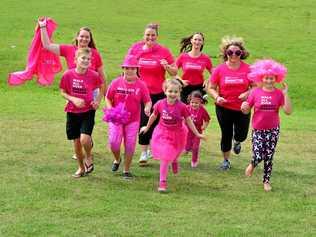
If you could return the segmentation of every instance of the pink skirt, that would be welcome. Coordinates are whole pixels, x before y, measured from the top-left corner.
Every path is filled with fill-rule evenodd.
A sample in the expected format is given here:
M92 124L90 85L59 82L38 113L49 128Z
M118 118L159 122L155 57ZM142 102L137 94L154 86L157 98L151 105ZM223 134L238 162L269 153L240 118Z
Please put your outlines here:
M172 161L176 160L180 156L183 151L185 147L187 137L188 129L184 124L181 128L175 129L170 129L165 127L158 124L154 130L151 141L151 148L152 154L154 159L159 160Z

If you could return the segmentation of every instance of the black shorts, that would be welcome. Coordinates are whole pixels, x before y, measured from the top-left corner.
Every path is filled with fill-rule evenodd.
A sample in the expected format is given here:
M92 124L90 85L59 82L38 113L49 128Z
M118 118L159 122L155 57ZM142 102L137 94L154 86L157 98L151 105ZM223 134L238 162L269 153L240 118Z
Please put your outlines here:
M70 141L71 140L79 138L81 134L86 134L91 136L94 127L95 121L95 110L91 110L86 112L80 113L73 113L67 112L66 131L67 137Z

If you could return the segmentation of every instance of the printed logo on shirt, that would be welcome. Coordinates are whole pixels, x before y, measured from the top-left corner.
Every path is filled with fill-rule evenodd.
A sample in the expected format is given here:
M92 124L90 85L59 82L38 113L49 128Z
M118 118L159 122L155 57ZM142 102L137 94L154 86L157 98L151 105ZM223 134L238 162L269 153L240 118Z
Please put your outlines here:
M84 86L84 84L83 80L79 79L73 79L72 84L72 92L76 94L87 94L87 90Z
M184 66L185 69L191 69L198 70L202 70L202 66L195 63L187 62L189 63L185 63Z
M242 78L233 76L226 76L224 80L225 84L230 85L243 84L244 80Z
M140 58L138 63L140 64L138 65L147 66L156 66L158 65L158 61L150 59L142 58Z
M116 90L117 93L127 95L135 94L136 96L139 92L139 88L138 87L135 91L135 88L130 88L118 87Z
M176 120L167 110L163 109L162 112L162 118L165 124L172 125L176 124L177 122Z
M261 110L268 111L275 111L276 109L276 105L274 104L272 104L272 96L261 96L260 105L259 109Z

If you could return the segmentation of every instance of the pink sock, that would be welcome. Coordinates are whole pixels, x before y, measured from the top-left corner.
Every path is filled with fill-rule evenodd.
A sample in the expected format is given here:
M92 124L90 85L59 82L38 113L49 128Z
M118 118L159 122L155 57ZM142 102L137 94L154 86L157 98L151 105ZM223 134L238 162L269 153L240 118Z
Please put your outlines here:
M165 181L167 180L168 170L169 162L167 161L161 160L160 163L160 183L161 181Z

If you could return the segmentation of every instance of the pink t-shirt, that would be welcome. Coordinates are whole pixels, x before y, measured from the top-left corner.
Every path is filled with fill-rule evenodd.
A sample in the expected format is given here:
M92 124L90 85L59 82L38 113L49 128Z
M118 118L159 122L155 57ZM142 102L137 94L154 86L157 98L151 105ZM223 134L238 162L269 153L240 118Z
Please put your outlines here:
M75 54L78 47L74 45L65 45L61 44L60 47L60 55L64 57L65 57L67 64L68 68L74 68L76 67L75 60ZM101 56L97 50L93 48L91 48L92 52L91 59L91 64L89 68L95 71L97 71L97 69L103 65Z
M107 91L106 96L112 103L113 107L120 103L124 103L125 101L126 110L130 112L131 116L129 119L130 122L141 120L140 119L141 102L146 103L150 101L150 97L149 92L144 82L139 79L135 80L133 83L129 83L121 76L112 81Z
M209 72L211 72L212 64L210 59L206 54L202 54L198 57L194 58L192 57L187 53L182 53L178 58L176 61L176 64L178 68L182 68L183 72L182 79L185 80L189 81L190 86L191 85L199 85L203 84L204 80L203 73L206 68Z
M219 89L219 95L227 100L227 102L220 105L225 108L233 110L240 111L242 101L237 97L242 93L247 91L251 83L247 76L249 72L249 65L241 61L240 67L236 70L232 70L227 67L226 63L221 64L215 68L209 80L213 84L217 85Z
M187 108L190 114L191 118L197 129L201 134L202 130L203 121L208 122L210 121L210 117L208 113L202 104L198 109L195 109L193 108L189 105L187 105Z
M247 100L250 106L250 107L254 107L254 111L252 119L252 125L254 129L262 130L267 129L275 128L279 126L280 121L279 114L279 108L284 105L284 96L281 90L277 89L270 92L265 91L261 88L257 88L252 91Z
M153 113L156 115L160 115L159 124L165 127L167 127L171 129L178 129L182 127L183 123L183 119L188 117L190 116L189 112L184 103L178 100L177 100L175 104L172 105L167 103L167 99L162 99L157 102L154 106Z
M63 75L61 79L59 87L65 91L69 95L79 98L84 99L86 105L82 108L77 108L70 100L66 105L65 110L66 112L79 113L86 112L93 109L91 103L93 100L93 90L100 87L104 82L100 78L97 72L92 70L88 69L86 73L82 74L78 74L74 69L68 69Z
M165 79L165 73L166 71L160 63L160 60L164 59L170 64L174 63L174 59L169 49L158 44L156 44L152 47L148 49L144 50L143 47L145 43L142 41L136 43L129 49L128 53L137 57L139 66L140 67L139 71L141 79L144 80L149 90L150 94L158 94L163 92L162 86Z

